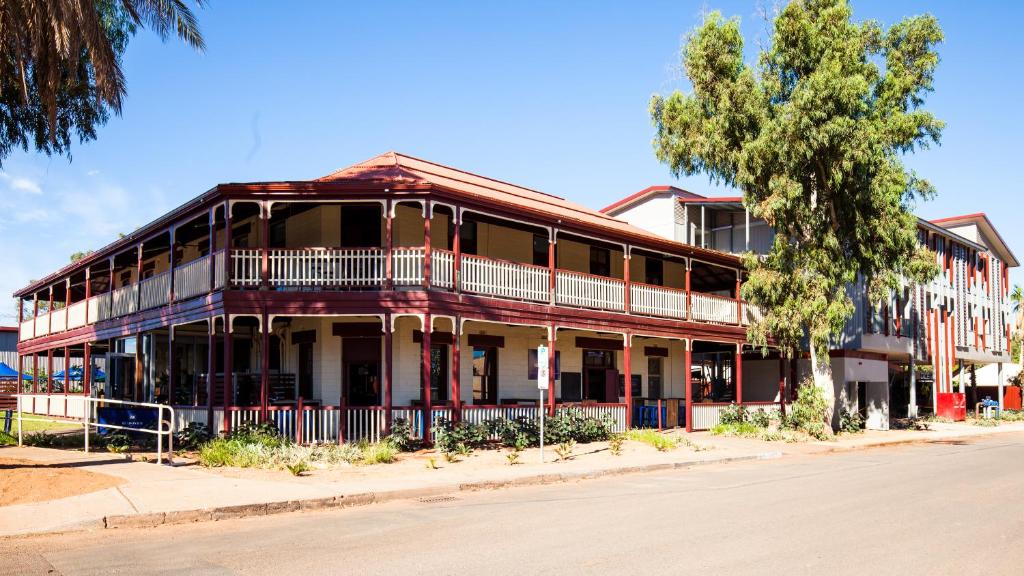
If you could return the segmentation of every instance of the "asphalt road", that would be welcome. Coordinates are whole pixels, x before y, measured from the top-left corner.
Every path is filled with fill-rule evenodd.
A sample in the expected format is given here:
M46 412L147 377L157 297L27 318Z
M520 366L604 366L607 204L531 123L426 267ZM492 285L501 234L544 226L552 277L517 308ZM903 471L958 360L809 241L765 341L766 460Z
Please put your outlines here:
M400 502L330 512L295 514L193 525L49 536L0 542L0 574L487 574L830 574L1003 574L1024 575L1024 435L1005 434L973 441L884 448L847 453L725 465L557 485L455 495L428 501Z

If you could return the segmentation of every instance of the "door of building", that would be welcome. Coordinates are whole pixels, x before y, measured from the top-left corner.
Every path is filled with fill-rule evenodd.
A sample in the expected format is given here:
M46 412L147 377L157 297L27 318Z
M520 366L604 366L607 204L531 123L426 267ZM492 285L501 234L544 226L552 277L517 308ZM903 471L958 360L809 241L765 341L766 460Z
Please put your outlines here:
M105 390L106 398L130 401L136 400L136 359L134 354L112 353L107 356L107 370Z
M583 383L584 391L583 396L584 400L590 400L600 402L617 402L618 374L615 368L615 352L608 350L583 350Z
M298 378L299 396L305 399L309 399L313 398L313 375L314 369L313 342L301 342L298 346Z
M380 405L381 399L380 375L381 359L381 339L377 338L343 338L342 352L343 364L343 392L345 405L353 406L373 406Z
M498 403L498 348L493 346L473 347L473 403L486 405Z

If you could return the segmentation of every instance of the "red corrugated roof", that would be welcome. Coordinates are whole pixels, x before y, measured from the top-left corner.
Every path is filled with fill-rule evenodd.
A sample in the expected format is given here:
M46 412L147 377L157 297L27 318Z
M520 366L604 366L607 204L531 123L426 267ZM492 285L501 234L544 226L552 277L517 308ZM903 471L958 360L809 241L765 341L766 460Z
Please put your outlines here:
M666 239L643 229L631 225L622 220L553 195L395 152L388 152L317 179L318 182L361 181L415 183L429 184L503 203L543 212L563 220L574 220L587 224L613 228L618 231L664 243Z
M653 185L630 195L611 204L600 210L603 213L608 213L618 209L626 207L645 198L651 194L660 193L671 192L678 196L690 198L705 198L704 196L670 185Z

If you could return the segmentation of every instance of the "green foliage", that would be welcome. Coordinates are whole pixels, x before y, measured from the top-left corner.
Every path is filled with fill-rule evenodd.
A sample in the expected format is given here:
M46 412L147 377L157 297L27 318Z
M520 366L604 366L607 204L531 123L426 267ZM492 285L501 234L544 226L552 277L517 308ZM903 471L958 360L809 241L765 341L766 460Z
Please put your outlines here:
M513 449L506 453L506 459L509 465L515 465L519 463L519 459L521 454L521 450Z
M711 435L750 437L759 437L764 430L749 422L739 422L721 423L716 425L710 429Z
M125 432L118 431L107 435L105 445L107 450L114 453L125 453L131 448L132 442L131 437Z
M279 435L271 424L238 426L228 438L213 438L200 447L198 456L201 466L218 467L226 466L247 468L288 469L293 466L306 465L313 467L329 467L345 464L373 464L394 462L399 450L387 442L372 444L363 442L356 444L348 443L341 445L331 443L308 445L298 445Z
M539 425L537 420L529 417L519 417L512 420L501 418L489 420L485 422L489 434L497 436L502 446L511 447L520 450L539 445Z
M280 446L290 441L283 437L273 423L269 422L263 422L261 423L244 423L233 429L230 434L231 439L243 444L256 444L268 447Z
M369 445L363 450L363 463L368 465L377 464L391 463L395 460L398 450L388 443L383 442Z
M440 417L435 424L436 437L435 444L438 450L446 454L457 454L466 455L474 449L483 447L488 442L488 427L482 424L475 424L463 421L455 423Z
M934 195L934 186L903 166L904 156L939 141L943 123L921 107L926 93L933 91L933 75L939 59L935 47L944 37L936 19L929 15L909 17L884 30L876 21L854 22L847 0L792 0L774 17L771 40L760 53L756 66L745 63L739 21L712 12L688 37L682 53L683 65L693 87L692 93L653 97L649 110L656 128L655 153L677 175L706 174L712 179L740 189L753 216L765 219L777 234L767 257L746 257L749 276L743 287L743 297L760 306L765 317L750 327L750 340L764 346L770 334L786 351L794 352L808 335L816 353L823 358L831 336L840 332L855 308L846 287L863 277L873 302L899 288L900 276L923 282L936 274L934 255L918 245L914 203Z
M742 404L732 403L720 410L719 420L723 424L740 424L748 421L748 415L746 409Z
M432 457L431 457L429 458L428 458L425 466L429 469L434 470L438 468L436 463L436 459Z
M390 445L400 452L409 452L414 451L419 448L420 442L412 436L411 424L405 418L398 418L393 421L390 433L384 438L384 442Z
M201 445L210 440L211 435L206 425L202 423L190 422L185 428L176 433L174 438L175 446L183 450L197 450Z
M807 379L799 385L797 401L792 404L792 409L785 421L785 425L789 428L802 431L815 438L821 440L831 438L831 427L827 420L830 410L829 403L821 389L815 386L811 380Z
M626 435L630 440L639 441L647 444L662 452L674 449L679 445L679 441L675 438L655 430L651 429L635 429L629 431Z
M0 431L0 446L9 446L17 444L17 436Z
M615 423L609 414L600 419L584 415L582 411L574 408L558 411L554 417L545 420L545 433L546 441L553 443L573 442L586 443L606 440L612 435Z
M862 432L864 427L864 420L859 412L844 409L840 416L840 423L839 427L841 432L853 434Z

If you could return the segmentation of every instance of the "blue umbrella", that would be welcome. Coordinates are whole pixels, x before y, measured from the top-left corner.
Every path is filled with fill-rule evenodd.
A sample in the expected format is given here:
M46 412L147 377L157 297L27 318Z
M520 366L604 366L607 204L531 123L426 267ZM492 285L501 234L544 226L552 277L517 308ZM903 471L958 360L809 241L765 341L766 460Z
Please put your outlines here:
M71 381L81 381L83 378L84 371L82 367L78 366L74 366L69 371L69 377ZM92 377L93 381L101 381L105 379L105 375L103 371L94 366L92 369ZM63 381L65 377L65 371L61 370L53 374L52 379Z
M0 362L0 379L17 379L18 375L17 371L13 369L5 363Z

